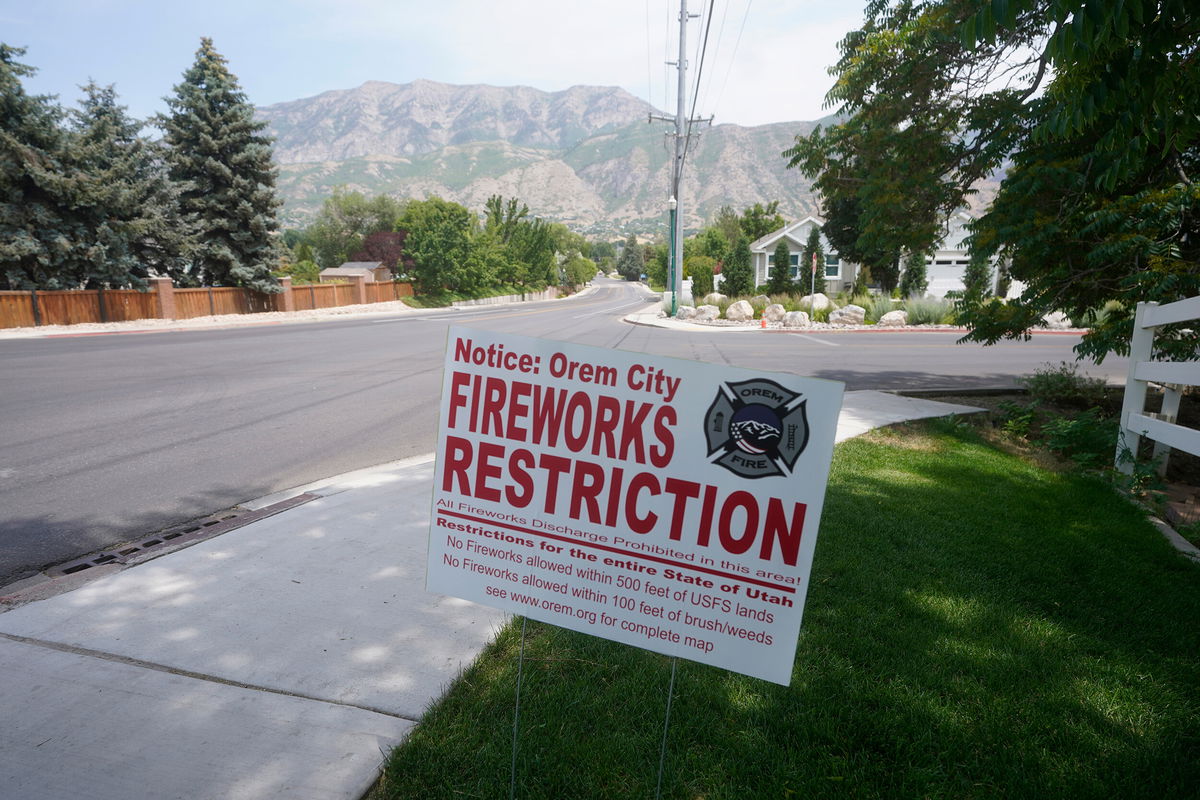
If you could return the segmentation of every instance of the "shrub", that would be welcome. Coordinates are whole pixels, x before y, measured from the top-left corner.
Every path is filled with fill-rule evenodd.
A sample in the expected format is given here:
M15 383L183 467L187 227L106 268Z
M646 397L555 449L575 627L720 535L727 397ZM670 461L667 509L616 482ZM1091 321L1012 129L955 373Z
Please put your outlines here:
M952 324L955 320L956 309L952 301L946 299L931 297L918 297L914 296L907 299L903 305L908 314L908 323L912 325L933 324Z
M883 315L900 307L893 303L890 297L883 295L878 295L870 298L864 303L860 304L866 309L866 315L865 320L869 323L877 323Z
M1103 403L1105 399L1105 384L1103 380L1078 373L1078 364L1063 361L1057 366L1047 363L1043 369L1036 370L1033 375L1022 378L1021 383L1026 387L1033 398L1040 401L1061 406L1084 409Z
M1055 417L1047 421L1043 427L1046 446L1084 467L1095 468L1111 462L1117 441L1118 427L1116 420L1102 418L1099 408L1091 408L1071 417Z
M1002 430L1009 435L1023 439L1028 438L1036 415L1036 404L1031 406L1025 406L1009 401L1004 401L998 404L998 408L1001 413L999 420Z

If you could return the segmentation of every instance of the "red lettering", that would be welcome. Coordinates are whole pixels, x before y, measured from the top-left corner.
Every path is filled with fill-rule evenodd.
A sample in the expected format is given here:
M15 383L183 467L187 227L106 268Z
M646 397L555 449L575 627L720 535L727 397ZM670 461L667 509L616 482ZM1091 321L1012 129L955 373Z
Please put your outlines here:
M515 381L511 384L510 391L506 429L508 438L517 441L524 442L527 438L527 430L518 423L528 419L530 407L525 401L533 391L533 385L526 382Z
M790 566L796 566L804 521L806 516L806 504L794 503L792 519L788 522L784 513L782 501L772 496L768 502L764 534L759 557L766 561L771 559L773 543L778 540L784 563Z
M534 444L540 444L544 441L550 448L556 446L563 416L566 397L566 393L547 387L535 385L534 390L534 399L533 440Z
M625 403L624 418L621 430L620 455L621 460L628 460L629 451L631 446L635 446L635 460L640 464L645 464L644 434L643 425L652 407L650 403L643 403L627 400Z
M454 371L451 378L450 398L447 428L456 428L457 410L467 405L467 395L462 391L469 383L471 378L470 374ZM458 340L460 346L463 340Z
M654 429L660 445L651 447L650 458L651 464L659 468L664 468L669 465L673 456L674 442L670 427L677 423L677 415L674 406L661 406L655 414Z
M559 477L570 470L572 462L566 458L542 453L537 464L540 468L547 471L547 483L544 509L545 513L555 513Z
M483 405L482 433L503 437L504 431L501 416L504 407L507 394L507 384L502 378L490 377L486 380Z
M493 459L499 460L503 459L505 452L504 446L494 443L484 442L479 444L475 480L475 497L493 502L499 502L501 498L501 491L488 485L488 479L501 478L503 471L500 465L491 463Z
M532 453L524 449L518 449L512 453L509 459L509 470L513 480L522 491L518 492L511 484L505 488L505 499L512 507L524 508L531 502L534 494L534 482L528 471L536 466L536 462Z
M626 496L625 518L628 526L634 532L644 534L650 532L654 527L658 519L657 515L649 511L644 517L637 516L638 497L642 489L648 489L653 496L661 493L658 481L652 474L643 472L636 475L631 479Z
M606 455L610 458L615 458L617 450L614 435L620 416L620 401L615 398L605 395L598 397L595 428L593 432L591 453L595 456L600 455L602 440L607 442Z
M600 521L599 495L604 486L604 471L602 467L594 463L576 460L574 468L569 512L569 516L574 519L582 519L580 515L581 507L586 504L588 514L586 520L597 525Z
M719 519L719 538L723 549L733 554L741 554L747 552L754 542L758 523L758 507L754 496L742 489L730 494L722 507ZM745 509L745 526L740 536L736 536L731 526L733 515L738 507Z
M670 477L665 483L666 492L675 496L672 512L672 522L668 537L677 541L682 538L682 527L685 517L687 500L698 497L700 492L701 485L695 482L682 480Z
M462 494L470 496L470 484L467 475L467 469L472 463L472 447L470 441L460 437L452 436L446 436L445 457L443 461L443 470L442 491L453 491L453 484L456 479L458 483L458 491Z

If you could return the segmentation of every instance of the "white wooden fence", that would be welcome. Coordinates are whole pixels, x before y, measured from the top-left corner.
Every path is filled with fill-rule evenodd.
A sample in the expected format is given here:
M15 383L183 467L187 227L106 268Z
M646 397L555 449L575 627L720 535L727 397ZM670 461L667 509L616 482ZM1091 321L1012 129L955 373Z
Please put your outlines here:
M1130 360L1120 420L1121 427L1116 454L1116 468L1129 475L1133 469L1133 461L1129 454L1136 455L1143 435L1156 442L1154 457L1160 460L1159 470L1164 471L1171 447L1200 457L1200 431L1176 424L1181 394L1186 386L1200 386L1200 361L1160 362L1152 360L1155 331L1158 327L1175 323L1200 320L1200 296L1160 306L1153 302L1137 304L1130 350ZM1145 412L1145 401L1149 382L1164 386L1164 396L1160 413Z

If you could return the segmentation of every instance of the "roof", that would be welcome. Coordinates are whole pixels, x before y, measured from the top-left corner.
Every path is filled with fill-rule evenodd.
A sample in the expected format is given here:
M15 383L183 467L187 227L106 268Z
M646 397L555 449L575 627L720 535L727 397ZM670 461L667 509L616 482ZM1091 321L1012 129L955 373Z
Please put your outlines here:
M357 276L361 276L374 277L375 270L383 267L382 262L346 262L342 266L327 268L320 271L319 275L325 277L337 277L342 276L346 277Z
M824 226L824 221L817 217L810 215L796 222L786 225L782 228L767 234L749 245L752 251L764 252L783 237L792 233L809 222L815 223L818 229Z

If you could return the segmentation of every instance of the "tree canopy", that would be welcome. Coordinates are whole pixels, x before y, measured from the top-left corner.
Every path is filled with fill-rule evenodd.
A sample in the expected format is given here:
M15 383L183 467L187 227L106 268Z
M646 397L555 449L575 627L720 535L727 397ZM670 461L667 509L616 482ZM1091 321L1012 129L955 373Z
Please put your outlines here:
M938 239L941 220L966 203L978 181L1001 170L1006 174L994 202L974 225L968 242L976 270L989 259L1008 265L1009 275L1027 286L1019 298L1008 302L969 291L962 307L970 338L985 342L1021 336L1046 313L1061 309L1077 320L1094 319L1107 303L1110 311L1084 339L1077 352L1099 358L1126 349L1134 305L1143 299L1165 302L1200 293L1197 169L1200 164L1200 57L1200 15L1188 0L1129 0L1119 3L1092 3L1081 0L872 0L862 27L843 38L828 102L837 107L843 121L800 138L784 156L816 181L827 208L843 222L829 231L830 240L851 234L862 261L928 251ZM1176 332L1178 352L1194 352L1198 334ZM849 258L851 249L836 240L839 253Z
M272 273L278 258L274 236L278 226L275 214L282 204L275 194L275 170L272 164L271 139L262 133L267 123L255 121L254 110L210 38L202 38L195 60L166 101L170 112L159 118L166 144L171 178L182 186L181 207L185 221L194 229L190 274L202 284L242 286L268 292L280 291Z

